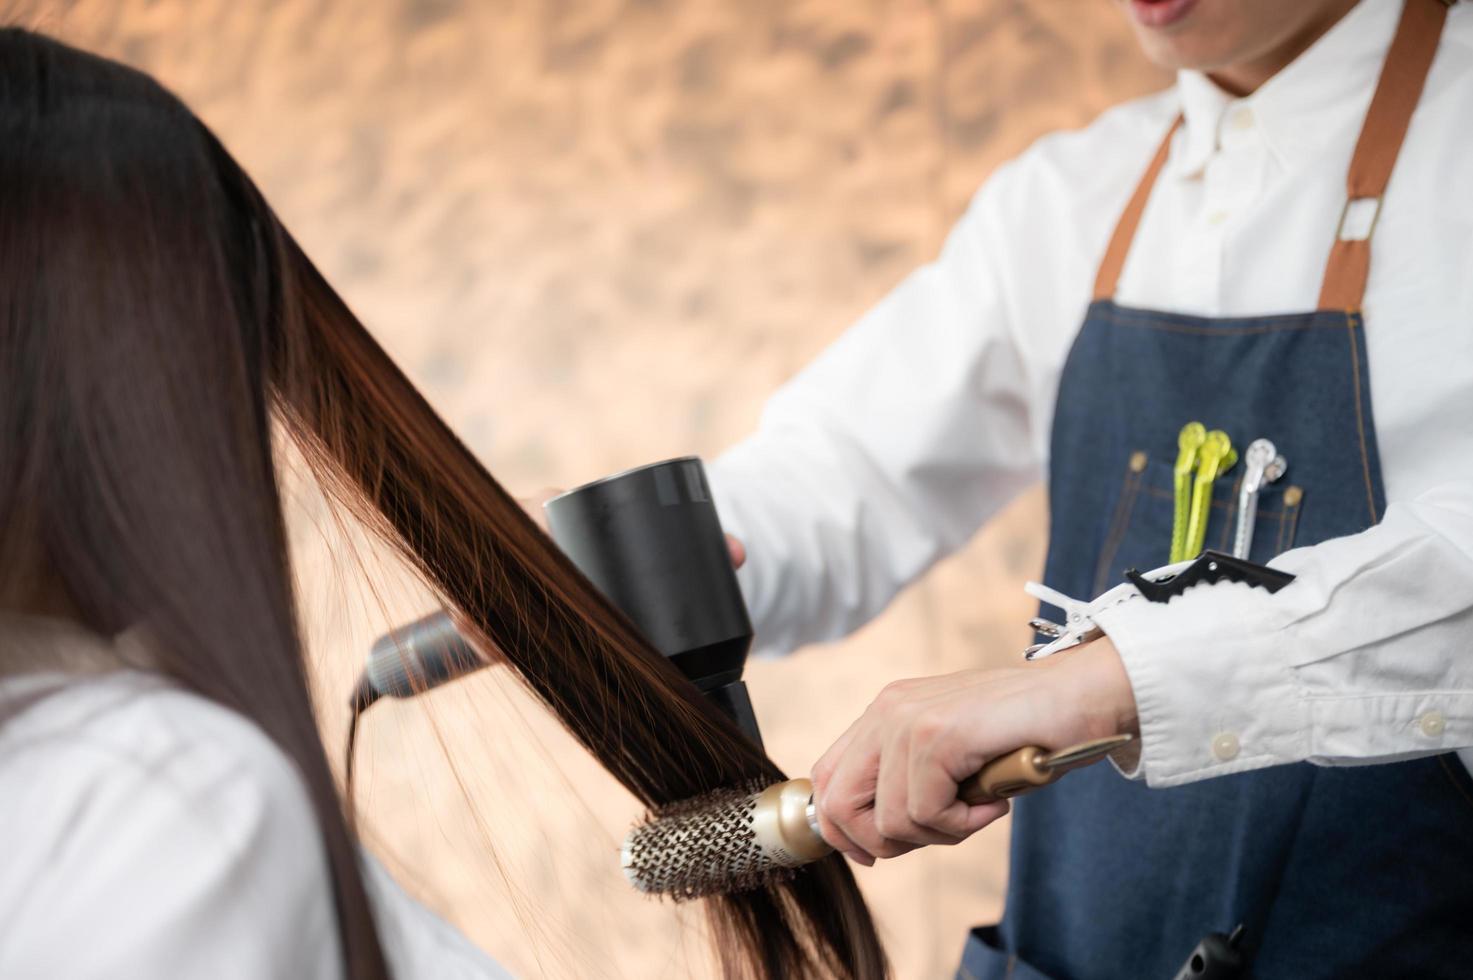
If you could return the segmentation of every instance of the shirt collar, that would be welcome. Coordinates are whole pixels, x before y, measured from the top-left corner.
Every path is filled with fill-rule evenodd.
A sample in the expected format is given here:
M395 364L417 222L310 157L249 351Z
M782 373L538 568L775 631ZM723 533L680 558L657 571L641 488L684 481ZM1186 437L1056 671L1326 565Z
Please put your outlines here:
M1223 127L1246 107L1272 155L1289 171L1323 154L1324 140L1345 125L1354 124L1358 132L1403 6L1395 0L1362 0L1308 49L1249 96L1240 99L1230 96L1202 72L1184 69L1178 73L1177 86L1184 123L1173 144L1169 172L1183 178L1199 176L1219 146Z

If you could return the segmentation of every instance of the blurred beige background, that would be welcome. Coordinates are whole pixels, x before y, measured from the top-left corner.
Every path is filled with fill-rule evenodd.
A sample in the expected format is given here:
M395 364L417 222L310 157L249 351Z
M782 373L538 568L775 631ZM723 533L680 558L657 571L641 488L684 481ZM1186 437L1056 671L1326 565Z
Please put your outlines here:
M1049 129L1083 124L1108 105L1168 81L1146 65L1106 0L3 0L0 15L149 70L185 98L223 138L337 287L502 482L517 492L574 484L623 467L685 452L713 456L752 427L765 396L911 269L935 254L944 232L991 169ZM639 808L506 679L485 674L410 704L377 707L364 724L360 798L367 828L410 887L521 975L555 977L687 977L711 973L699 913L634 896L617 870L616 844ZM801 773L888 680L1011 659L1027 640L1022 582L1041 568L1044 509L1035 491L850 642L750 667L749 680L770 753L787 769ZM950 976L968 925L1000 914L1008 832L999 824L957 849L933 849L860 873L901 978ZM425 596L384 570L365 583L346 534L304 493L294 523L330 747L340 745L347 685L375 633L426 608Z

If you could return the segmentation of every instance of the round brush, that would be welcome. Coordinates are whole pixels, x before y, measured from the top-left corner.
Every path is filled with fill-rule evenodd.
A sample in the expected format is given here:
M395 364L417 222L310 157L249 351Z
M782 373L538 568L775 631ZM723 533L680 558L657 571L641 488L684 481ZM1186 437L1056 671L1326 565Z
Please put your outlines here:
M630 832L622 847L621 860L626 877L640 891L684 900L760 887L792 873L792 869L824 857L834 849L820 836L810 780L799 778L764 787L755 784L725 789L660 808ZM958 797L972 806L1012 797L1053 782L1068 771L1096 761L1132 740L1132 735L1122 734L1075 745L1056 752L1029 746L994 759L958 787Z

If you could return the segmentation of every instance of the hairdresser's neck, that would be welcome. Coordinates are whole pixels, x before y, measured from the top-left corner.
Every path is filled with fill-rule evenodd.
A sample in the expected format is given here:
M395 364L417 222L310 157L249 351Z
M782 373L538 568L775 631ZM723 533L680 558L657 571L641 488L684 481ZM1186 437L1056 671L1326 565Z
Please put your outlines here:
M1265 50L1243 58L1232 64L1206 71L1207 76L1228 94L1237 97L1244 97L1251 94L1302 54L1339 21L1355 6L1358 0L1330 0L1297 31Z

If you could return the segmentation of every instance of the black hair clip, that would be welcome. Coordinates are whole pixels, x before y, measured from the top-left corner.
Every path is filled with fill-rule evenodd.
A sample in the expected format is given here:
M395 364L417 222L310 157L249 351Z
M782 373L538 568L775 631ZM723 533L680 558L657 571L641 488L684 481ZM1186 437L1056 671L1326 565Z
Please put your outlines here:
M1174 576L1153 580L1134 569L1126 571L1126 577L1148 601L1164 603L1198 584L1214 584L1221 581L1243 582L1274 594L1294 580L1295 575L1209 549L1203 552L1193 563Z

